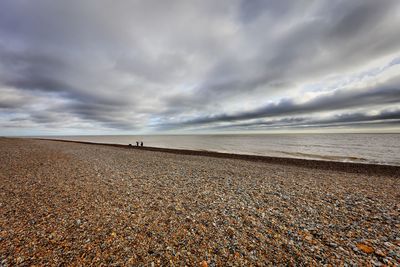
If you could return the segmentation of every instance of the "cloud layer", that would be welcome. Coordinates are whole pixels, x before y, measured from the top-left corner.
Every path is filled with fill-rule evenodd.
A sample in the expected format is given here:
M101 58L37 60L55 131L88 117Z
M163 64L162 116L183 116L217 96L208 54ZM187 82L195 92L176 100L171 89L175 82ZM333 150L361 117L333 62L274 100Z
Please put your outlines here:
M283 1L255 0L189 1L177 0L155 1L99 1L3 0L0 4L0 134L98 134L180 132L248 131L289 130L334 127L399 130L400 96L400 36L397 29L400 24L400 3L396 0L371 0L337 1L319 0Z

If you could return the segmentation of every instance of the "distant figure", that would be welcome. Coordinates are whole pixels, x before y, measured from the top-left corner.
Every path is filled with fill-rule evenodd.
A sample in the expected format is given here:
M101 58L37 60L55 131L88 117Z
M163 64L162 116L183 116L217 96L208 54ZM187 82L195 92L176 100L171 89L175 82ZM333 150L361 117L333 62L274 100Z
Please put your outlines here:
M133 144L129 144L129 147L133 146L131 145Z
M136 146L139 146L139 142L137 140L136 142Z
M141 141L140 146L143 147L143 142L142 143Z

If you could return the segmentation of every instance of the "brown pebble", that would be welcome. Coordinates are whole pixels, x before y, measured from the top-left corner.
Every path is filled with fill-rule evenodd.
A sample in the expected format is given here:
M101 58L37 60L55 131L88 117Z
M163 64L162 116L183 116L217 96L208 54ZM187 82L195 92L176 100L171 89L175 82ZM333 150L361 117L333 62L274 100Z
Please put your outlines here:
M374 252L374 249L372 247L362 243L358 243L357 246L357 248L364 252L365 253L370 254Z
M208 267L208 265L206 261L202 261L200 265L202 267Z

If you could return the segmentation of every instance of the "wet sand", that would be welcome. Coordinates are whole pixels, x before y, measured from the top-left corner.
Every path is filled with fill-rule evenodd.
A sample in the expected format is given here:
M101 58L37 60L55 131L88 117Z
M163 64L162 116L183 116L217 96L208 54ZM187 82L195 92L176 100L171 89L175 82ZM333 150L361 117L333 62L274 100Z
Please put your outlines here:
M22 139L0 138L0 266L29 265L129 265L136 266L183 265L194 266L303 265L346 264L399 265L400 259L400 167L247 156L196 151L184 151L150 148L135 149L117 145L98 145L69 142Z

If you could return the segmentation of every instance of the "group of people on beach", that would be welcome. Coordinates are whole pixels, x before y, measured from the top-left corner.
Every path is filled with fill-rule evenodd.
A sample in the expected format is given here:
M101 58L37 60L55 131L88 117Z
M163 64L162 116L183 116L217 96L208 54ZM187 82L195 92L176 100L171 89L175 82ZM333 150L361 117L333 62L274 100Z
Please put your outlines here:
M136 146L138 147L140 147L138 146L143 147L143 141L136 141ZM132 146L132 144L129 144L129 146Z

